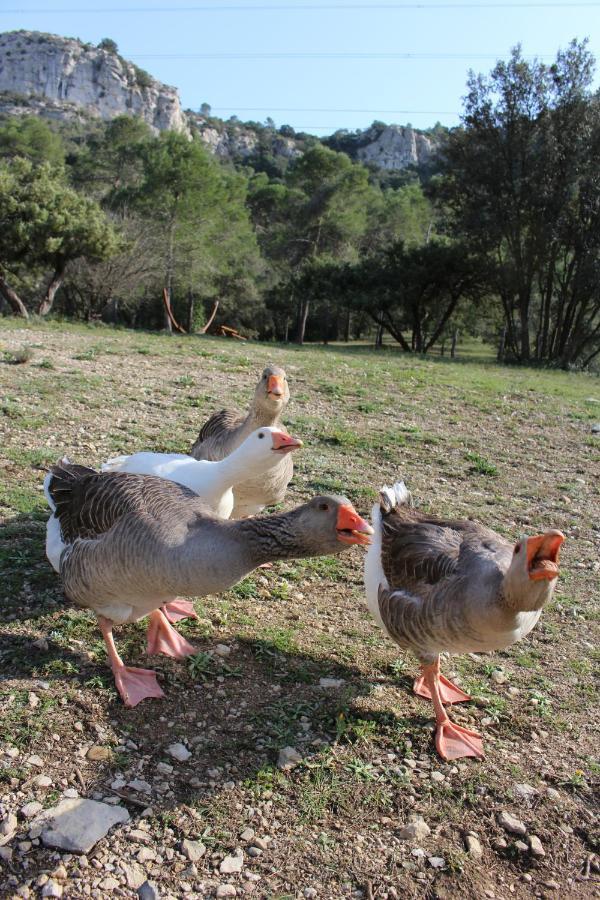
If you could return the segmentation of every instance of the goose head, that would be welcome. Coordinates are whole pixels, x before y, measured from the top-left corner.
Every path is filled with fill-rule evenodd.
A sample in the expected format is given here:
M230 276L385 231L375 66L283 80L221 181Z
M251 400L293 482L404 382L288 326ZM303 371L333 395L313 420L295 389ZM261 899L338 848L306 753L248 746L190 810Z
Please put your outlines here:
M265 408L270 412L274 414L280 414L289 401L289 390L286 373L284 369L273 365L269 365L264 369L255 391L255 402L260 408Z
M298 532L304 535L304 541L314 549L315 553L319 555L340 553L348 544L368 545L373 531L370 525L360 516L346 497L335 495L322 495L314 498L296 511L298 520L297 524Z
M253 431L237 450L236 454L243 463L245 469L252 473L259 474L266 471L278 463L283 456L293 452L304 445L300 439L294 437L275 427L264 426Z
M522 536L515 544L509 568L504 579L505 593L514 608L524 611L539 610L548 602L553 593L559 573L558 562L560 548L565 539L564 534L558 530L553 529L534 536Z

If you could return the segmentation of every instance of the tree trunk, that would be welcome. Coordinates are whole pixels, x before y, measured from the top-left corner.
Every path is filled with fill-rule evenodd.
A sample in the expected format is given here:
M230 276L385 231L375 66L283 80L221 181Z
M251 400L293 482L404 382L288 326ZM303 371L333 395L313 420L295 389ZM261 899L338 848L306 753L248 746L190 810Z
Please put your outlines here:
M288 343L289 335L289 317L287 316L285 317L284 326L284 338L283 336L284 343Z
M165 300L164 329L168 334L172 334L173 328L170 313L171 309L172 289L173 272L174 262L174 243L175 221L176 220L172 219L169 226L165 281L165 291L164 296Z
M193 334L194 312L195 304L195 300L193 292L191 287L189 287L188 290L187 318L187 330L189 334Z
M500 336L497 354L497 363L504 363L505 357L505 350L507 330L507 326L505 324L501 331Z
M23 302L17 294L8 284L1 274L0 277L0 292L4 298L8 303L15 314L26 319L29 318L28 312Z
M44 296L38 308L38 314L44 316L48 314L52 308L55 296L64 278L65 264L61 263L56 269L48 285Z
M381 349L383 342L383 323L378 323L375 341L375 349Z
M453 360L456 355L456 347L459 333L457 328L453 329L450 356Z
M346 311L345 321L344 326L344 340L347 344L350 339L350 320L351 314L349 306Z
M306 324L309 312L310 304L310 300L305 300L301 306L296 343L303 346L305 334Z
M529 314L530 306L529 297L519 298L520 330L520 357L522 362L529 362L531 358L530 335L530 329Z

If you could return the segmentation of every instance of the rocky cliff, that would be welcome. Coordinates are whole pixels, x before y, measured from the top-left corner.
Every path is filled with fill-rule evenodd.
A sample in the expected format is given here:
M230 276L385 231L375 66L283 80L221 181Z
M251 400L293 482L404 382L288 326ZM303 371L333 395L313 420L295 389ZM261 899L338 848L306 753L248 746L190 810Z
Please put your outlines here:
M14 95L21 95L38 101L38 109L25 106L23 111L39 111L39 101L48 101L49 117L70 119L78 107L83 107L88 115L106 119L122 114L140 115L155 131L167 129L188 131L188 121L182 110L176 89L162 84L115 53L72 39L34 32L20 31L0 34L0 91L13 96L2 104L4 109L16 100Z

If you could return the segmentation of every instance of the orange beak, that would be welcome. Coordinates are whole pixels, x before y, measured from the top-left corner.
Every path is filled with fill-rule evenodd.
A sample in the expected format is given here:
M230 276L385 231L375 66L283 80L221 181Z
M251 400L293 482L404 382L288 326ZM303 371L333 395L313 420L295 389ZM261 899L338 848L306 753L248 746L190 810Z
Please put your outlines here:
M275 398L280 398L284 396L285 391L284 378L280 376L273 375L268 377L267 386L267 394Z
M373 530L369 524L363 519L358 514L352 505L344 505L339 507L336 528L339 540L345 543L352 544L368 545L372 542L368 536L373 534Z
M559 576L558 560L560 548L565 539L564 534L557 530L551 530L543 534L531 537L527 541L527 561L529 578L536 581L546 579L551 580Z
M272 431L272 450L284 454L291 452L303 446L303 442L299 439L287 434L282 431Z

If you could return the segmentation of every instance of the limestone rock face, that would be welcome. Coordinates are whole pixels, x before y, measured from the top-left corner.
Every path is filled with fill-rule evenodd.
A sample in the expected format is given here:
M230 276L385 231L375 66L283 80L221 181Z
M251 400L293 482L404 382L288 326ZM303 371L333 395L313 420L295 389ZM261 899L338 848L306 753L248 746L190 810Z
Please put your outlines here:
M400 170L409 165L420 165L428 161L435 149L435 145L428 137L409 126L390 125L378 132L371 129L364 135L364 140L372 139L358 148L357 157L361 162L374 164L381 168L389 170Z
M107 120L123 113L142 117L155 132L167 129L188 133L187 119L181 108L177 90L153 79L116 54L73 39L35 32L19 31L0 34L0 91L49 101L53 110L59 112L63 104L67 104L66 114L57 118L69 118L70 106L83 107L87 114Z
M261 146L261 140L257 131L240 123L235 125L229 122L216 124L197 114L190 112L188 114L200 138L216 156L226 159L247 159L259 151ZM267 146L268 151L275 157L283 157L290 159L302 155L302 151L293 139L281 135L274 131L269 131L263 139Z

